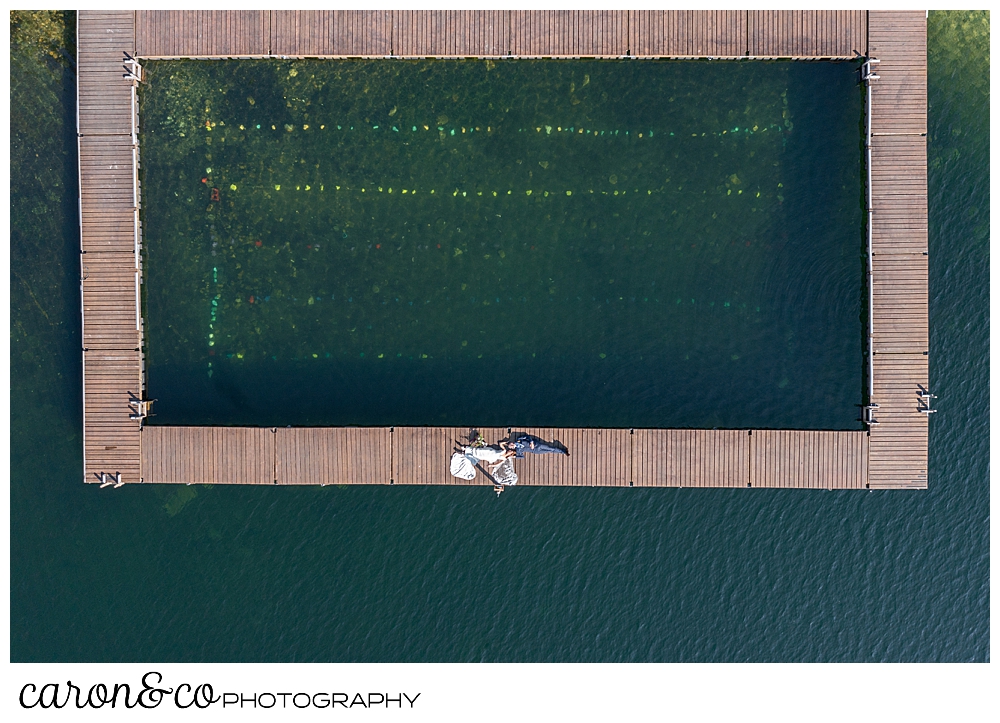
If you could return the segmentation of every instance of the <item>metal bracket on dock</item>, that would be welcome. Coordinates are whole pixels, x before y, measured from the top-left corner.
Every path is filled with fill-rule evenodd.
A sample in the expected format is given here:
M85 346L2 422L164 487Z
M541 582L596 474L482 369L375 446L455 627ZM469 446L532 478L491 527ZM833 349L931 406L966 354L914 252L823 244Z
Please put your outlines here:
M99 476L101 482L100 489L113 485L115 489L124 485L124 483L121 479L120 472L117 472L112 475L102 471Z
M868 426L876 426L880 423L874 418L874 411L879 408L879 403L871 402L863 407L864 421Z
M870 401L874 394L874 358L875 350L873 345L875 333L874 326L873 232L874 214L872 184L872 81L879 78L872 72L872 64L881 62L874 58L867 58L861 68L862 78L865 84L865 164L866 184L865 193L866 219L866 281L868 302L867 317L867 393ZM879 406L871 402L865 409L866 423L870 425L878 424L871 411Z
M881 62L877 59L873 58L869 58L861 65L861 76L863 81L870 85L870 81L880 79L880 76L874 73L872 65Z
M129 415L129 419L140 422L151 415L151 405L157 400L143 400L130 393L130 398L128 404L134 411Z
M929 417L930 413L934 413L938 410L930 408L931 400L937 398L937 395L932 394L927 390L922 387L919 387L920 391L918 392L918 396L921 400L918 404L918 411Z
M123 52L123 69L126 71L122 77L134 80L137 82L142 82L143 78L143 71L142 67L137 60L124 51Z

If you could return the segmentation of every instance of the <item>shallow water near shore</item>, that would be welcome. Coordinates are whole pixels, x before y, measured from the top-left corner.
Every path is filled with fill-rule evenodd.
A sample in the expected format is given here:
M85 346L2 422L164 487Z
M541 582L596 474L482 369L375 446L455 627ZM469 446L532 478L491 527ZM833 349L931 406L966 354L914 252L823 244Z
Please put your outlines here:
M13 661L983 661L989 658L989 281L989 29L987 13L931 13L929 22L930 380L940 412L931 419L929 486L924 492L811 492L759 490L519 489L495 499L487 489L463 488L269 489L135 486L113 491L82 485L79 284L73 72L58 49L73 55L73 15L45 14L52 45L39 44L40 29L12 37L11 140L11 657ZM203 356L178 362L178 380L188 367L192 388L170 390L174 398L198 397L207 387L208 289L191 295L191 344ZM584 399L574 408L613 424L630 417L629 404L656 421L672 418L631 386L627 396ZM174 412L192 421L222 412L233 422L253 422L257 402L194 404ZM297 334L280 335L281 363L314 374L311 359L295 361ZM247 338L256 303L221 317ZM356 421L339 409L302 413L302 423ZM233 384L273 384L264 367ZM375 398L375 409L353 413L382 419L394 407ZM774 424L810 423L812 412L798 411ZM185 294L178 291L168 312L184 319ZM342 361L346 388L361 358ZM341 388L338 407L356 407L352 392ZM315 305L281 312L299 322ZM856 397L860 374L853 366L848 379ZM777 411L753 409L756 425ZM205 265L191 267L205 284ZM411 420L425 407L413 401ZM623 364L612 382L630 374Z

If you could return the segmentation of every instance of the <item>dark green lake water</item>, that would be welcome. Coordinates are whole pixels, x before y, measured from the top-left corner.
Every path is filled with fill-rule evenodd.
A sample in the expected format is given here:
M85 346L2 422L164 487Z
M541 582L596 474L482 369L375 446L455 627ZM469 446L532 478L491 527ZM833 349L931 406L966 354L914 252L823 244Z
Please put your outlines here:
M159 401L157 423L553 425L572 426L784 426L856 429L862 389L863 227L860 136L862 101L855 63L796 63L480 61L253 61L225 63L149 62L141 99L149 395Z
M989 655L988 318L989 220L988 13L946 13L929 16L931 387L940 397L932 424L927 492L848 492L526 489L495 499L474 488L237 489L214 487L96 489L82 484L74 75L60 48L72 55L73 19L50 47L13 32L11 63L11 658L16 661L475 661L774 661L987 660ZM590 174L576 152L586 134L503 131L501 135L427 136L405 148L402 129L343 144L356 157L414 158L409 167L328 169L317 154L308 179L280 166L281 181L216 159L182 168L193 205L165 208L162 223L189 234L172 252L148 215L151 385L180 389L178 407L160 406L163 419L256 421L273 387L289 394L296 368L311 385L357 378L372 386L402 378L413 394L397 406L398 390L331 392L337 410L302 407L306 422L384 421L389 410L413 421L463 423L470 411L568 422L851 427L860 385L860 309L856 238L815 264L846 271L828 282L803 258L817 238L790 233L784 250L758 248L775 241L768 224L803 229L800 216L821 213L809 179L835 189L823 151L814 177L793 145L813 127L799 120L824 99L793 100L794 78L777 78L779 65L724 64L767 88L788 88L793 132L720 138L708 119L745 108L699 109L706 147L670 160L670 125L626 120L631 110L613 109L630 138L591 137L602 165ZM355 183L394 186L393 197L342 196L322 206L303 190L283 201L290 210L324 209L356 247L294 248L296 234L320 234L307 223L278 222L267 236L239 229L245 213L273 216L278 200L261 198L266 185L326 185L327 171ZM704 200L728 226L705 223L703 244L717 243L719 275L688 279L688 270L711 263L713 248L678 249L656 214L678 209L680 228L696 228L697 194L654 198L653 174L640 186L647 163L671 168L670 178L702 179L705 198L735 173L743 188L761 186L761 213L730 195ZM248 110L286 113L293 130L242 140L261 160L299 153L318 116L303 119L242 88L229 112L210 118L232 127L256 125ZM491 171L470 163L461 179L424 166L453 143L488 160L515 159L502 173L507 186L533 195L424 200L426 187L482 191ZM671 282L700 292L691 308L595 301L602 274L637 291L659 270L677 267ZM450 371L461 384L488 385L524 353L511 402L429 401L426 393ZM752 393L714 389L676 413L664 404L665 373L749 383ZM822 322L807 314L785 317L789 299L811 300L849 333L830 335L845 348L827 353L810 346ZM461 334L435 330L438 349L417 349L413 321L428 325L447 311ZM476 306L435 296L430 271L476 291ZM511 244L500 261L487 231L505 233L535 234L537 256ZM831 409L774 411L789 386L796 399L828 399ZM407 301L315 312L342 295L381 302L389 292ZM207 270L220 268L219 341L208 347L214 283ZM380 290L320 287L350 278L361 268ZM479 323L519 330L487 345L476 334ZM792 328L797 338L766 355L755 344ZM664 328L647 346L654 361L630 359L637 337ZM487 288L532 301L481 306ZM570 248L584 238L616 248L622 257ZM172 269L176 292L157 295L156 269ZM629 194L590 199L585 179ZM569 297L563 282L592 289L590 306ZM460 129L494 119L461 118L430 104ZM740 148L775 157L778 167L741 158ZM563 387L549 388L554 373L578 362ZM159 181L162 194L183 191L177 174ZM595 106L581 127L608 131ZM569 316L594 323L541 333ZM837 368L801 372L817 353ZM303 275L267 278L279 260ZM753 123L779 123L764 101ZM526 109L565 102L548 91ZM844 214L857 213L857 188L845 195ZM411 311L408 302L432 299L433 311ZM777 209L777 183L795 182ZM364 357L335 359L348 342ZM359 244L385 240L382 258ZM418 193L405 208L395 185ZM272 330L261 318L304 327ZM698 365L680 364L686 343ZM468 227L468 252L453 255ZM547 122L579 128L579 117ZM240 202L243 186L262 195ZM723 246L729 232L745 245ZM159 182L147 175L144 196Z

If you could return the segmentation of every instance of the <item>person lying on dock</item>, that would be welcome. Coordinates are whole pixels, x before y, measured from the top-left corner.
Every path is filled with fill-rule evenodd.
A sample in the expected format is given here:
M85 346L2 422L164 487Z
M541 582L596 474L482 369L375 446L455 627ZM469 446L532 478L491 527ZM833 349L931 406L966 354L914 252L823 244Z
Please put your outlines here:
M512 463L516 453L513 447L504 443L496 445L467 445L455 449L450 466L450 471L453 476L470 481L475 478L477 468L493 483L495 492L499 495L506 486L516 485L518 478ZM485 463L490 469L486 470L481 463Z
M526 451L535 454L555 453L569 456L569 452L565 445L555 439L550 443L536 436L525 433L512 433L506 442L500 442L507 448L514 448L517 458L523 458Z
M516 450L502 443L498 444L481 446L467 446L463 448L463 453L468 456L476 460L486 463L489 467L491 472L493 472L508 460L516 456Z
M494 490L498 496L507 487L516 485L518 481L518 477L513 467L514 450L509 450L508 455L498 463L491 468L489 477L494 484Z

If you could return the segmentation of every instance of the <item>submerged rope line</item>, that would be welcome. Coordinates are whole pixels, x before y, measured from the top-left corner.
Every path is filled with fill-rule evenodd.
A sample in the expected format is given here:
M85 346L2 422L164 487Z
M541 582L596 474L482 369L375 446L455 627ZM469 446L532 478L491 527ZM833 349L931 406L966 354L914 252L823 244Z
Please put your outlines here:
M325 297L319 293L300 301L298 297L282 296L277 301L285 301L300 306L311 306L318 302L323 301ZM466 301L471 304L488 306L503 303L504 299L497 297L486 299L473 295L466 299L457 298L453 301ZM662 300L654 297L651 302L668 304L672 303L676 306L698 306L699 302L693 297L686 301L680 297ZM396 303L413 306L416 301L391 297L382 301L380 305ZM270 294L263 297L254 292L245 299L255 299L251 304L268 303L271 298ZM525 303L535 303L536 299L529 302L526 296L515 297L507 295L506 301ZM620 301L625 303L625 296L607 297L603 303L608 305ZM733 301L728 300L718 303L720 308L734 308ZM421 302L416 300L418 308L434 303L435 299L428 299ZM342 293L340 301L344 303L353 303L353 294L345 298ZM629 295L627 303L640 303L637 295ZM714 308L718 302L714 300L700 303L710 308ZM591 302L579 297L575 298L586 303L598 302L598 298L592 296ZM234 303L240 304L245 298L241 295L234 298ZM559 301L559 296L547 296L550 301ZM650 297L642 297L641 303L650 303ZM336 301L336 294L329 294L329 301ZM734 307L736 308L748 308L745 302ZM573 296L566 296L561 299L568 302ZM453 298L449 296L443 301L452 302ZM360 290L354 293L361 294L366 292ZM759 313L760 307L756 306L755 310Z
M415 196L419 193L444 197L449 196L449 190L440 191L436 189L425 191L388 186L352 186L332 184L333 192L383 193ZM629 193L641 195L641 190L634 187L631 191L627 189L574 191L570 190L557 191L528 189L523 192L526 197L571 197L575 194L580 195L624 196ZM516 193L513 189L467 191L456 188L450 190L451 197L499 197L521 195L520 189ZM647 195L672 192L672 187L661 186L653 189L645 189ZM295 184L294 191L315 191L313 184ZM283 188L287 191L291 191L291 184L274 184L274 191L281 192ZM318 191L325 192L326 183L319 184ZM732 195L734 188L726 188L726 196ZM230 190L237 191L239 186L231 183ZM736 196L742 195L745 189L736 189ZM758 189L753 197L760 197L762 192ZM678 192L683 190L683 183L677 187ZM775 188L783 188L783 184L779 182ZM784 200L780 195L778 200Z
M211 307L208 340L208 346L210 349L210 356L215 353L212 349L215 345L215 324L217 320L217 314L219 302L221 299L221 293L217 292L211 303ZM216 289L218 289L218 268L213 266L213 283ZM211 377L213 373L213 365L211 360L208 361L208 376Z
M770 131L783 132L792 131L794 123L786 119L782 123L754 124L712 131L695 132L646 129L642 130L628 129L597 129L574 125L565 126L544 124L517 129L517 133L534 133L547 136L565 134L595 138L643 139L647 140L656 137L694 138L731 136L740 134L751 135ZM411 125L409 129L397 125L369 124L352 125L323 123L318 126L311 124L294 125L285 123L280 127L273 123L269 130L290 133L300 131L307 132L311 129L315 131L377 131L413 134L423 132L435 133L441 139L477 133L495 133L501 129L491 126L449 126L433 124ZM268 130L267 125L257 124L237 124L240 131ZM216 127L223 128L227 126L224 121L207 121L203 127L209 133Z

